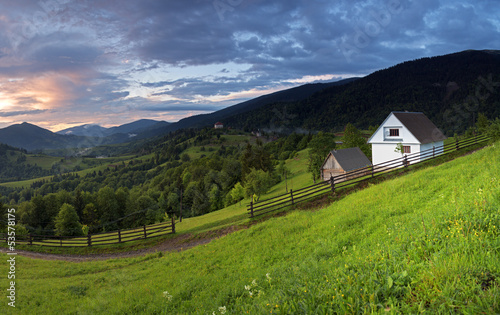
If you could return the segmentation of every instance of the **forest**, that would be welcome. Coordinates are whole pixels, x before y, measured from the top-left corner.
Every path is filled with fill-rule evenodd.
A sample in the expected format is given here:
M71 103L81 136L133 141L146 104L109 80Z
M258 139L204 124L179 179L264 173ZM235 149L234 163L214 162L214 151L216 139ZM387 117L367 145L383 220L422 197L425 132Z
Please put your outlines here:
M92 171L83 176L73 172L54 175L48 179L36 180L27 188L11 188L1 187L2 204L16 205L19 222L28 232L40 235L62 234L67 235L80 235L86 231L96 232L115 230L160 222L172 216L188 217L201 215L235 203L247 196L258 197L272 185L280 181L285 171L283 162L297 151L305 149L312 136L295 134L281 137L265 135L259 138L233 130L228 137L224 131L206 128L201 130L180 130L146 144L135 151L137 158L114 164L98 171ZM63 209L66 216L76 218L81 227L63 230L56 227ZM224 138L231 137L241 137L240 141L229 141ZM195 148L199 150L198 154L185 152ZM182 215L180 208L182 201Z

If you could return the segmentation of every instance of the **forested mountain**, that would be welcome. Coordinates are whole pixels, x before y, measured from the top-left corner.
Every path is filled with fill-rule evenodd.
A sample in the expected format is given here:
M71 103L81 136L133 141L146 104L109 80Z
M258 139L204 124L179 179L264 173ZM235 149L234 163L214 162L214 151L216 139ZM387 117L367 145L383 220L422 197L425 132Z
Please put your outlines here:
M318 92L303 101L295 102L279 102L242 114L235 115L224 120L227 125L248 130L262 129L277 130L284 127L293 130L300 128L308 130L340 131L350 122L363 129L380 124L391 111L422 111L438 126L449 135L457 132L461 132L470 127L479 112L485 113L488 118L498 117L500 113L500 51L466 51L455 54L409 61L377 72L345 85L333 86Z
M266 95L261 96L254 99L237 104L209 114L203 114L185 118L164 128L165 132L173 131L184 128L201 128L212 125L217 121L224 120L235 115L242 115L253 110L257 110L261 108L265 108L270 105L283 102L295 102L303 100L318 92L331 87L344 85L359 79L357 78L349 78L337 82L323 83L307 84L293 88L284 90Z

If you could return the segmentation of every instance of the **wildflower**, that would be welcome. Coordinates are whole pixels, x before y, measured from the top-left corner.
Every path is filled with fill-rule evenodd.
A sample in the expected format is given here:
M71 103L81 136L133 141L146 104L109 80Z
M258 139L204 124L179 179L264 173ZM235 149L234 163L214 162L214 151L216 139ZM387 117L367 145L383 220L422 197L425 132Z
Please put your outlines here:
M256 280L255 278L252 282L252 286L257 286Z
M266 273L266 278L269 280L271 280L270 273Z
M253 295L252 291L247 292L249 293L249 296L252 296Z
M251 287L252 286L246 285L245 284L245 289L248 291L250 291Z
M172 295L169 294L168 291L164 291L163 293L163 297L167 299L169 301L173 300L172 299Z
M226 306L221 306L223 307L219 307L218 309L221 314L225 314L226 312Z

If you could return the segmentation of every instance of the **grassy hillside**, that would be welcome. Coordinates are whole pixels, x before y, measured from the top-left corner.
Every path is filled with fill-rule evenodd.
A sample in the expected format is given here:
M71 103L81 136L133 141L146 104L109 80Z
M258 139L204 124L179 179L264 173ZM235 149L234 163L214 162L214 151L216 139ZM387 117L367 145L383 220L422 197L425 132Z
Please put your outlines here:
M500 145L493 146L437 167L431 167L400 178L382 183L348 196L325 209L311 212L297 211L286 216L272 219L204 245L178 253L154 254L138 258L79 263L34 260L17 256L16 261L16 310L10 309L5 299L0 308L1 313L38 314L124 314L144 313L153 314L270 314L323 314L368 312L411 313L426 311L430 313L500 313L500 237L500 181ZM7 274L7 262L0 265L0 274ZM3 276L1 288L7 288L7 279ZM4 263L8 257L2 254Z

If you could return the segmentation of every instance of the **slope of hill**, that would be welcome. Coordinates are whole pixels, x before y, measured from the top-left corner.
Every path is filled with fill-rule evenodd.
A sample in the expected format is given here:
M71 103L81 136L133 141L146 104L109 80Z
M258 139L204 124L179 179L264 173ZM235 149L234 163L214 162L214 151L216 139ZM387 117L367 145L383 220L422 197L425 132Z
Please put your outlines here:
M499 313L500 275L498 244L500 218L497 210L500 206L500 148L498 144L440 166L424 169L413 174L375 185L345 198L320 211L297 211L286 216L275 218L221 238L206 245L184 251L150 255L140 258L78 263L34 260L16 256L17 265L30 267L16 269L16 276L20 277L16 311L23 313L64 313L67 309L94 314L114 313L203 314L211 313L244 314L278 313L283 314L376 313L380 312L403 313ZM3 263L0 272L7 273L9 266Z
M333 86L341 86L357 80L359 78L350 78L336 82L326 83L306 84L301 86L258 97L254 99L231 106L209 114L198 115L182 119L178 122L164 128L165 132L173 131L184 128L196 128L209 126L220 120L225 120L230 117L236 115L243 115L248 112L254 110L267 106L274 103L289 102L294 102L303 100L309 97L313 94L317 92Z
M485 113L490 119L500 115L500 51L465 51L454 54L410 61L379 71L346 85L327 88L300 102L284 103L275 103L247 113L236 115L226 119L226 123L237 128L271 129L283 126L290 128L302 128L308 130L338 131L343 129L348 122L354 123L358 128L365 129L380 124L391 111L403 110L424 112L432 121L449 135L462 132L472 125L479 112Z

